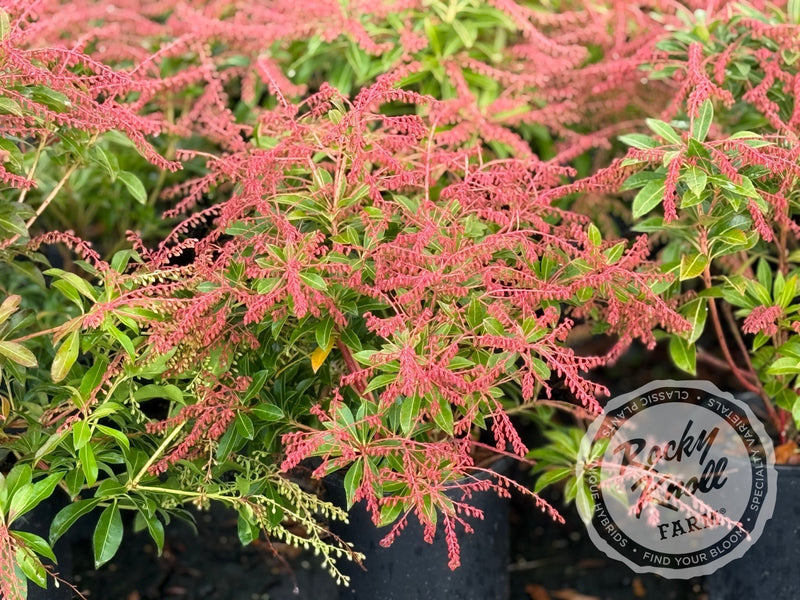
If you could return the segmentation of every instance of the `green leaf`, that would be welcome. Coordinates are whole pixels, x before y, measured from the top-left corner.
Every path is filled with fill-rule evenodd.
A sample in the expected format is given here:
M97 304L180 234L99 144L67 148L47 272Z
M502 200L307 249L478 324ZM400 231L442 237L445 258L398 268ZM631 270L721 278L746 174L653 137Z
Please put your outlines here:
M707 183L707 174L697 167L693 165L689 165L686 169L686 171L682 178L693 193L699 197L705 188Z
M694 278L702 274L709 262L708 257L700 252L681 256L680 273L679 277L681 281Z
M621 257L626 247L626 241L622 241L607 249L603 253L607 259L607 264L611 265L616 263Z
M130 449L130 443L127 437L123 432L104 425L98 424L96 426L97 430L109 436L116 440L119 446L124 449Z
M88 397L102 382L107 371L108 367L108 359L103 356L97 356L93 365L84 375L79 386L79 391L84 398Z
M19 491L13 496L10 504L8 522L9 524L19 515L26 513L34 508L41 502L52 495L55 488L63 477L63 473L53 473L31 485L27 485L22 488L27 490L23 497L18 498Z
M25 221L17 214L14 213L10 214L0 214L0 228L17 236L23 237L27 237L28 233L27 227Z
M238 511L237 527L237 531L240 542L243 546L247 546L259 537L259 528L252 520L252 510L249 506L245 505ZM250 514L246 516L245 511L249 512Z
M167 399L178 404L184 404L183 392L180 388L173 384L160 385L156 384L148 384L138 389L134 394L134 399L138 401L146 401L154 398Z
M659 142L652 137L637 133L623 135L618 137L618 140L628 146L640 149L649 149L656 148L660 146Z
M24 574L28 578L40 587L47 588L47 576L46 571L40 560L31 552L22 547L17 547L14 558L15 564Z
M278 421L284 417L284 413L281 408L273 404L263 403L251 410L251 413L259 419L263 421L270 422Z
M121 181L135 200L144 205L147 201L147 194L144 186L137 176L130 172L126 171L120 171L117 175L117 179Z
M450 404L444 396L439 395L438 400L439 409L434 415L434 422L446 433L451 436L454 434L454 422L452 408Z
M262 370L255 373L252 377L251 382L242 400L242 403L246 403L259 394L263 388L269 376L270 372L267 370Z
M592 223L588 226L587 235L589 240L594 247L599 246L602 242L602 236L600 230Z
M707 298L695 298L681 307L681 313L687 320L692 325L692 329L689 334L687 340L691 345L698 340L704 329L707 315Z
M790 23L796 24L800 24L800 0L789 0L787 4L787 16Z
M319 347L328 350L334 325L334 321L330 316L326 316L315 328L315 338Z
M546 487L552 484L562 480L574 474L574 469L570 467L560 467L562 468L557 468L546 471L539 476L533 490L536 494Z
M112 160L102 147L95 145L89 149L89 155L91 160L105 170L106 172L113 181L117 177L119 170L118 165L112 164Z
M327 285L323 278L319 275L315 273L305 272L300 272L299 275L300 279L308 286L318 290L323 291L327 290Z
M236 417L235 424L238 434L245 439L252 440L254 436L254 427L251 419L245 413L239 413Z
M75 450L79 450L91 440L92 434L92 428L86 421L77 421L73 426L73 443Z
M68 97L62 93L40 85L31 89L31 99L35 102L39 103L59 113L67 112L71 108L72 104Z
M0 353L15 363L25 367L33 368L38 364L33 353L22 345L18 343L9 341L0 341Z
M638 192L633 201L632 208L634 218L637 219L648 213L662 201L665 189L665 182L662 180L656 180L648 183Z
M646 121L647 126L655 133L670 143L680 145L682 144L682 140L680 136L674 128L665 122L657 119L648 118Z
M78 357L80 344L79 331L77 330L69 334L56 353L51 368L51 376L53 381L57 383L63 380L67 375Z
M46 557L54 563L58 562L54 554L52 549L46 540L35 534L25 531L14 530L10 532L14 537L23 541L25 546L42 556Z
M409 435L411 432L415 422L419 415L421 401L421 397L417 394L412 395L414 396L406 397L403 401L400 413L400 423L401 429L404 435Z
M23 116L23 112L18 102L13 99L4 97L0 97L0 113L4 114L8 114L19 117ZM2 15L5 14L0 12L0 21L2 21ZM2 23L0 23L0 30L2 29ZM2 36L2 30L0 33Z
M800 373L800 361L791 357L783 357L774 361L769 367L766 372L771 375L783 375Z
M86 481L89 486L93 486L97 479L99 471L95 455L91 445L87 444L80 448L78 454L82 469L86 478Z
M51 546L82 516L89 513L97 506L101 499L99 498L91 498L72 503L60 510L54 517L50 526L49 539Z
M149 516L143 510L139 509L139 513L142 517L147 525L147 530L155 543L160 557L164 549L164 526L156 515Z
M577 482L576 507L581 518L586 523L591 522L594 512L595 504L590 491L589 487L585 481L582 479Z
M8 35L10 33L11 27L9 14L4 10L0 8L0 41L4 40Z
M680 337L673 335L670 340L669 346L670 354L676 366L682 370L693 375L696 374L696 347Z
M700 142L705 141L710 125L713 120L714 112L713 105L710 99L706 99L701 106L699 110L699 114L697 118L692 121L692 136Z
M344 487L346 496L347 508L350 509L353 505L354 501L353 499L361 483L363 476L363 471L364 467L363 460L358 460L351 465L344 478Z
M105 508L99 519L93 535L93 544L95 568L98 568L110 560L116 553L121 543L123 536L123 526L119 508L115 501L115 503Z
M104 330L111 334L123 347L130 359L135 358L136 352L133 343L129 337L114 325L108 324L104 326Z

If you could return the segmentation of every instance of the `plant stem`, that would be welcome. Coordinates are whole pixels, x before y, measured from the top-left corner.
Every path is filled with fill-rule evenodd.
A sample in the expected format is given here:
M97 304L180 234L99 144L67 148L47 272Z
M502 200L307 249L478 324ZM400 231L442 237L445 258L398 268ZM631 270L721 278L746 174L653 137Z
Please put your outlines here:
M26 228L30 228L36 220L53 200L72 174L76 169L78 165L75 163L70 166L56 185L37 209L35 214L30 218L26 224ZM4 244L9 246L15 243L21 236L21 234L17 234Z
M723 329L718 310L715 303L714 298L709 298L709 305L712 321L719 344L726 361L730 369L734 376L744 388L759 395L762 399L769 419L778 432L781 432L781 422L769 398L766 394L761 386L753 382L746 377L744 372L735 363L727 344L725 333ZM706 281L706 286L710 289L710 275L707 267L705 277ZM749 355L745 354L751 374L755 375L751 364L749 360Z
M35 154L33 162L26 176L27 181L32 181L42 153L48 139L48 135L43 135ZM21 204L25 199L29 188L24 188L21 192L17 202Z
M138 488L138 483L148 470L163 453L164 451L182 429L185 424L184 420L166 437L158 448L150 457L137 474L127 485L128 490L136 489L144 489L144 487Z

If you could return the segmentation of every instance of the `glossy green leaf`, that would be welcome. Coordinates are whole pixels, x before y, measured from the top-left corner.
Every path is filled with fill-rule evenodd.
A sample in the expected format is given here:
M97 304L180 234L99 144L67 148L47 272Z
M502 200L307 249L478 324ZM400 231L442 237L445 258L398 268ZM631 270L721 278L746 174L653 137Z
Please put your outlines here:
M98 568L110 560L116 553L121 544L123 536L123 526L118 504L114 503L103 510L96 526L93 536L93 542L94 560L95 568Z
M696 347L680 337L674 335L670 338L669 351L675 365L682 370L693 375L696 375Z
M637 219L648 213L662 202L665 190L665 182L662 180L654 180L645 185L637 194L633 201L632 208L633 216Z
M70 527L81 517L92 511L100 502L100 498L92 498L75 502L68 505L62 509L56 514L51 523L49 537L49 541L51 545L67 532Z
M73 445L75 450L79 450L91 440L92 434L92 428L86 421L77 421L73 426L72 430L73 432Z

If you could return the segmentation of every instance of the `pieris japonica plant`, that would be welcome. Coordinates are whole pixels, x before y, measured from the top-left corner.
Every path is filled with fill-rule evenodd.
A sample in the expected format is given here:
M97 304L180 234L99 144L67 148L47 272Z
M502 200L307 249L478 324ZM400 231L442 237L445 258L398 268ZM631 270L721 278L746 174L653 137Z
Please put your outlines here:
M798 100L800 81L797 59L800 54L800 2L790 2L784 6L758 9L745 4L687 17L686 26L659 43L662 59L643 67L651 79L672 78L682 84L666 112L647 122L650 132L625 136L620 139L631 147L627 157L614 168L634 169L621 188L637 191L631 205L637 231L650 233L659 243L655 250L663 271L675 274L675 279L660 286L657 290L685 316L693 328L670 335L669 348L676 365L694 375L697 362L730 374L738 389L756 393L763 398L764 415L777 439L796 449L797 425L800 421L800 352L799 275L797 182L800 175L800 106Z
M320 11L298 10L298 3L177 2L74 2L6 0L0 11L0 179L5 187L0 202L2 426L0 497L0 596L24 598L25 577L44 586L52 545L79 519L96 519L92 545L98 567L112 558L122 542L124 512L162 548L167 523L216 501L236 510L243 544L263 535L316 550L340 583L337 558L357 558L343 541L327 535L325 522L347 516L297 482L300 467L316 476L342 471L348 503L363 501L390 542L411 518L422 522L427 540L443 528L453 569L459 564L459 537L479 515L468 503L472 492L490 490L506 496L515 483L478 462L478 452L523 458L529 449L515 428L514 415L550 401L554 387L581 409L596 412L605 389L588 381L587 372L617 358L635 339L652 346L654 328L686 335L689 324L652 290L669 287L673 278L648 262L648 238L606 239L586 216L563 208L569 199L585 200L622 176L578 181L568 162L591 148L613 149L618 114L636 119L673 81L643 83L631 76L652 51L664 23L676 21L672 7L657 19L628 3L569 3L553 12L512 2L380 3L357 19L347 16L350 3L319 3ZM66 504L51 523L49 541L24 531L22 518L53 493ZM608 340L608 350L597 357L574 350L569 334L579 324ZM559 143L554 160L541 160L527 143L553 135ZM153 222L157 204L172 201L164 221ZM62 254L59 268L50 268L54 247Z

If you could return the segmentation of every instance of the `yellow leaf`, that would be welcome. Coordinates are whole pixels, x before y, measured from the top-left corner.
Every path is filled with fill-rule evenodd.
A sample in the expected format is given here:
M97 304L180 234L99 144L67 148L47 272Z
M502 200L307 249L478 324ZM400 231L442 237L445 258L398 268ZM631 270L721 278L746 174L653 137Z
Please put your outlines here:
M326 348L318 347L314 350L310 356L311 363L313 371L316 373L328 356L333 348L334 344L334 339L331 335L331 337Z

